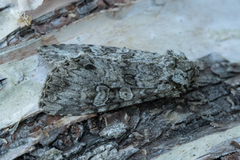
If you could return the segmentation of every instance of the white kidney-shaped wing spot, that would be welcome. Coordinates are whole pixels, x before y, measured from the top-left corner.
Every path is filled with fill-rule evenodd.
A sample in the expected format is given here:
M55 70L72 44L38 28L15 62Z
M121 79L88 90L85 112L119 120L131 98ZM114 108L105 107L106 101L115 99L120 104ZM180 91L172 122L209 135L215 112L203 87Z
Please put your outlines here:
M130 88L123 87L125 88L121 88L119 92L120 98L126 101L129 100L131 100L133 98L133 94Z
M101 85L103 86L97 86L96 91L98 92L97 95L94 100L93 104L96 106L101 106L105 105L105 104L108 99L109 91L110 90L107 86Z

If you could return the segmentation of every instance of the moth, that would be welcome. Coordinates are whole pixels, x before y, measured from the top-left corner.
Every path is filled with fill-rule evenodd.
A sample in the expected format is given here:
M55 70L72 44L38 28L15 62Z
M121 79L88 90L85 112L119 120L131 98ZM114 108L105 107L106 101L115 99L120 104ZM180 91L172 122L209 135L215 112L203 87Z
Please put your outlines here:
M179 97L181 93L185 92L194 85L196 84L196 79L199 73L195 62L189 61L183 53L177 54L171 50L167 51L165 55L158 54L160 53L135 50L124 48L90 45L84 44L80 45L72 44L62 44L58 45L53 45L43 46L38 49L40 55L55 66L51 72L47 77L38 106L46 113L53 115L81 115L105 112L121 108L132 105L167 97Z

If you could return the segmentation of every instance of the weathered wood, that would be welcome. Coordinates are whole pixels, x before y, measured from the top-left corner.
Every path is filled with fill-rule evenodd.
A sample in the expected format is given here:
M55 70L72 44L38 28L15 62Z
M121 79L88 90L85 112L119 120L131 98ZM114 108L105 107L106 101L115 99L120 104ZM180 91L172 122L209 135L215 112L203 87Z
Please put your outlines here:
M211 66L226 60L216 62L212 54L213 58L205 64L202 58L198 60L204 68L200 73L200 78L201 82L198 88L193 88L179 98L173 99L162 99L128 107L109 112L96 115L90 115L83 117L65 117L48 115L41 113L21 122L14 132L9 128L0 131L0 151L1 159L11 154L16 155L17 159L102 159L150 159L169 151L174 146L192 141L209 134L226 130L233 126L228 124L233 122L237 125L240 119L240 108L239 104L240 98L240 92L235 84L234 87L224 83L227 78L221 78L211 71ZM230 153L234 154L235 150Z
M128 3L130 1L122 0L101 1L91 0L79 0L61 8L59 8L55 10L43 15L35 19L33 19L29 26L27 26L20 28L20 27L6 36L6 37L0 40L0 52L5 50L6 47L13 46L23 41L28 41L34 38L38 38L54 30L62 28L64 26L68 25L81 19L91 14L100 12L102 10L106 10L111 8L115 8L119 7L115 3L121 4L123 5ZM1 13L1 9L0 7L0 11Z

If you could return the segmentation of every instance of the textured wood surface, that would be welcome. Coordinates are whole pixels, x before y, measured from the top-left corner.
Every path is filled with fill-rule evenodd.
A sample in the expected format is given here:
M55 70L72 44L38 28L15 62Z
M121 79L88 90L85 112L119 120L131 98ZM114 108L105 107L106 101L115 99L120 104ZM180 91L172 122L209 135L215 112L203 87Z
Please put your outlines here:
M211 66L222 62L226 63L227 61L223 59L217 59L215 53L199 59L198 64L201 65L199 88L193 88L185 94L178 98L172 99L165 98L128 107L108 112L95 115L89 115L81 118L81 116L74 118L48 115L41 113L19 123L18 127L14 130L8 129L1 130L0 135L1 139L0 148L1 157L15 153L22 148L21 153L17 159L47 159L46 157L54 159L142 159L150 159L167 152L174 146L192 141L201 137L217 132L226 130L234 126L229 124L238 124L240 117L240 109L239 104L240 92L233 81L226 85L224 81L231 78L232 74L227 78L221 78L221 71L218 75L211 71ZM236 77L239 73L232 72ZM223 155L218 154L215 158Z

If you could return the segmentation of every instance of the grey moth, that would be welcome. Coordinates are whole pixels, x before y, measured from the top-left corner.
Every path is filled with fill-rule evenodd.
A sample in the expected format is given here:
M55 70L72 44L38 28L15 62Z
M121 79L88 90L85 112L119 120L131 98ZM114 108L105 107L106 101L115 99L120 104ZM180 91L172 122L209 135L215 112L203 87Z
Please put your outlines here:
M49 114L54 115L80 115L104 112L121 108L132 105L167 97L179 97L181 93L186 92L191 86L196 84L196 79L198 75L198 69L195 62L189 61L183 53L177 54L172 51L167 51L165 55L161 55L155 52L150 52L135 50L124 48L90 45L83 44L83 45L70 44L70 45L61 44L59 45L53 45L43 46L38 49L39 53L43 58L56 65L48 76L45 83L39 103L40 109Z

